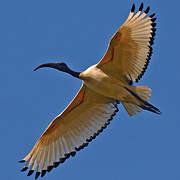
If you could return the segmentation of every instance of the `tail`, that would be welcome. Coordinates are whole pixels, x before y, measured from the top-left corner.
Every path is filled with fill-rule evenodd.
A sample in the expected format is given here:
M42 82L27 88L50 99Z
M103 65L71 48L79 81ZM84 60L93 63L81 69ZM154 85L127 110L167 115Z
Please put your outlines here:
M154 106L147 102L150 98L151 94L151 89L145 86L131 86L129 87L124 87L129 93L125 101L122 102L123 105L126 110L130 116L133 116L138 113L142 111L143 109L146 110L150 111L157 114L161 114L160 110Z

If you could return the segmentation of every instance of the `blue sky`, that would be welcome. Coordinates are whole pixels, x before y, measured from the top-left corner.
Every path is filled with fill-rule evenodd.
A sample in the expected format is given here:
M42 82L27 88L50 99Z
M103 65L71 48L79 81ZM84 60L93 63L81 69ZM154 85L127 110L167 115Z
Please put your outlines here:
M72 1L66 0L33 0L29 1L17 0L0 1L0 51L0 77L1 81L0 92L1 122L0 131L1 145L0 152L1 166L1 179L14 180L34 179L34 176L26 178L26 173L19 172L23 165L17 162L28 153L51 120L65 108L77 92L81 84L80 80L75 79L68 75L51 69L34 72L32 70L38 65L47 62L65 61L73 70L82 71L99 61L105 52L110 38L117 29L126 19L133 3L138 8L141 2L136 0L132 1L122 0L101 1L93 0L89 1L81 0ZM107 180L111 179L116 180L170 180L180 180L180 126L179 89L180 73L179 68L180 64L179 57L179 32L180 28L179 17L180 1L163 1L145 0L144 4L151 7L151 12L157 13L157 32L152 59L147 71L139 84L148 86L152 88L152 97L150 102L160 108L163 115L159 116L148 112L142 112L133 118L129 117L120 104L120 110L108 128L91 143L74 157L67 160L64 164L45 176L43 180L67 180L74 179L83 180L100 179Z

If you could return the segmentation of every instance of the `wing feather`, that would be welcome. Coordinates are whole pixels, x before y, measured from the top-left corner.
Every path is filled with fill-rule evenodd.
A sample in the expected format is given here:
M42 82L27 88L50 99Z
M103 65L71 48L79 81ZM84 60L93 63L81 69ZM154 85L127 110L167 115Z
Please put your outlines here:
M22 160L27 162L24 168L30 168L28 175L31 175L35 170L36 172L35 178L37 178L41 172L41 176L45 175L46 171L51 171L55 167L64 162L69 156L74 156L76 152L83 148L87 146L89 142L93 139L108 125L110 121L117 111L117 102L113 100L97 94L83 85L78 93L74 99L70 104L65 111L55 118L42 135L37 142L30 153Z
M102 59L97 65L101 69L112 76L122 78L122 77L129 82L134 81L138 82L138 81L143 75L149 63L150 58L152 54L152 47L156 30L154 21L157 19L152 17L155 15L147 16L150 8L148 7L142 14L143 5L142 3L139 9L134 15L134 4L129 15L126 21L112 37L106 53ZM110 72L110 68L111 70L113 72Z

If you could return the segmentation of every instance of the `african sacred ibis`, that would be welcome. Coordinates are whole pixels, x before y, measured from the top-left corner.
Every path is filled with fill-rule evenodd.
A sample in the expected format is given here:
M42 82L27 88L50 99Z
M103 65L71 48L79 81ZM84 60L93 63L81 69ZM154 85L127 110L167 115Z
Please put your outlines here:
M74 72L64 63L49 63L38 66L35 70L45 67L55 68L56 69L68 73L77 78L82 80L82 85L78 93L66 109L52 121L28 155L19 162L27 162L22 171L29 169L28 177L35 171L36 171L35 179L41 174L42 177L53 168L64 162L67 158L76 154L76 152L88 145L88 143L106 128L118 110L117 105L120 101L130 116L133 116L144 109L160 115L160 110L147 102L150 98L151 94L151 89L144 86L132 86L132 82L138 82L143 75L148 65L152 52L152 46L155 34L155 20L154 15L146 16L150 9L149 7L142 13L143 5L141 3L139 10L134 14L135 7L134 3L126 21L111 38L107 51L102 59L96 64L90 67L86 70L82 72Z

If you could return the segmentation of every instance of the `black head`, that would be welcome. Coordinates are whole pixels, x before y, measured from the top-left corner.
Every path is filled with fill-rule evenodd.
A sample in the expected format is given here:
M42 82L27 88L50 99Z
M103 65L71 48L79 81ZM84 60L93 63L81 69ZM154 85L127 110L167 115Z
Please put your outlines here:
M40 65L33 70L35 71L40 68L47 67L56 69L60 71L67 72L71 71L70 70L68 66L64 63L63 62L60 62L56 63L48 63Z
M66 64L62 62L57 62L59 63L48 63L40 65L33 70L35 71L40 68L47 67L57 69L57 70L65 72L72 75L73 76L77 78L79 78L80 72L76 72L71 70Z

